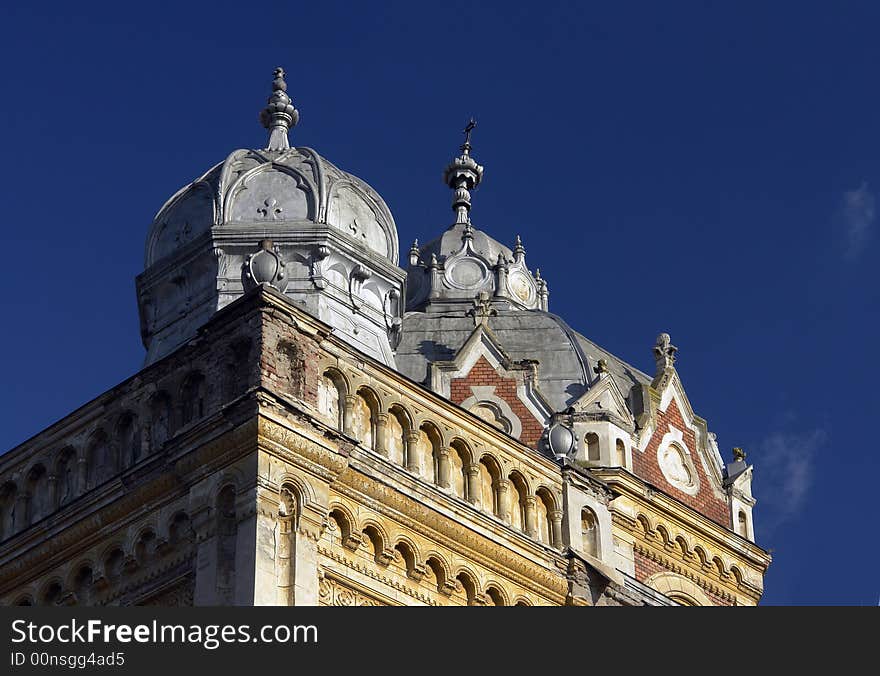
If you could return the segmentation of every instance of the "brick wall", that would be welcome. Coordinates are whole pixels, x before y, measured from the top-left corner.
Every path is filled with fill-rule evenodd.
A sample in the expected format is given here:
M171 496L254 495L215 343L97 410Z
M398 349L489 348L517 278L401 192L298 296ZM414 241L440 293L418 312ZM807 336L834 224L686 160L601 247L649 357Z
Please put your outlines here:
M262 384L269 389L279 391L316 407L318 396L318 380L321 375L318 371L319 351L317 344L313 339L299 332L295 326L267 314L263 328L263 345L260 357L260 367Z
M656 429L644 452L633 451L633 464L635 474L726 528L730 526L729 507L726 501L717 498L714 494L700 458L693 457L693 462L699 477L700 491L692 497L669 483L664 476L658 464L657 451L663 437L669 430L670 424L683 432L683 440L693 455L699 453L694 432L686 426L676 401L672 399L665 413L658 412Z
M531 447L535 448L543 432L543 426L524 405L517 394L517 382L515 378L504 378L495 370L485 357L481 356L466 377L452 380L450 398L457 405L474 395L471 386L494 386L496 396L504 400L519 419L522 425L521 442Z

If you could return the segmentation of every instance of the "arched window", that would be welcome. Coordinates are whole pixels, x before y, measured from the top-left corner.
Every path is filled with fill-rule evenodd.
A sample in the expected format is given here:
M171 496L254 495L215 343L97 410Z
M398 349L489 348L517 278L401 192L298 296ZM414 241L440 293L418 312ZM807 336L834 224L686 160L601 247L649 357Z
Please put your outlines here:
M626 467L626 448L624 442L620 439L616 439L616 462L618 466L622 467Z
M503 596L497 588L493 587L486 588L486 598L489 605L496 606L503 606L505 605Z
M477 586L475 581L472 576L465 572L461 572L457 577L458 583L456 591L452 595L453 600L459 605L473 605L476 598Z
M546 544L554 544L553 539L552 514L555 509L555 501L552 495L544 488L537 490L536 513L537 537L542 542Z
M591 432L586 434L585 439L585 443L587 447L587 460L593 462L598 462L600 459L599 438L597 434Z
M375 433L376 415L378 411L378 402L375 396L369 390L361 389L354 398L354 404L352 412L352 434L364 446L375 450Z
M326 422L337 429L342 429L342 403L344 395L344 391L339 384L339 377L330 371L326 371L320 378L318 384L318 407L319 413Z
M496 511L496 505L494 487L494 480L486 461L481 460L479 464L480 505L483 511L494 514Z
M407 436L408 422L405 417L399 409L392 408L388 416L385 435L385 440L388 457L391 462L400 466L405 466L407 461Z
M62 587L60 583L56 581L51 583L44 591L41 599L42 605L53 606L57 604L62 592Z
M737 533L742 536L748 538L748 526L747 517L744 510L739 510L738 514L737 529Z
M160 392L152 397L150 404L150 451L154 452L160 448L170 436L171 422L171 401L169 395L165 392Z
M165 443L170 436L171 428L171 400L169 395L165 392L159 392L151 399L150 414L150 451L155 452Z
M351 522L345 513L339 509L333 509L329 515L329 524L326 532L331 544L343 546L351 535L352 531L352 526Z
M181 424L185 425L190 423L203 417L205 413L206 385L205 377L200 373L193 373L187 377L181 389Z
M38 521L48 513L48 489L47 472L41 463L32 468L28 475L27 483L28 503L27 523L32 524Z
M467 498L467 488L466 469L470 462L469 452L458 442L453 442L451 447L449 459L450 469L450 481L452 490L455 495L463 499Z
M592 509L586 507L582 509L581 518L582 549L586 553L597 558L599 557L599 542L598 521L596 516Z
M281 359L281 365L282 387L296 398L301 398L305 390L305 361L299 347L286 339L279 342L277 352Z
M117 426L117 444L122 462L122 467L131 467L139 461L141 453L140 444L140 440L134 416L130 413L126 413L121 416Z
M509 505L509 510L511 521L511 525L515 528L524 532L526 531L526 521L525 514L526 500L528 496L528 489L522 476L517 473L510 474L510 488L508 489Z
M440 437L435 428L431 425L427 423L420 428L416 452L418 455L418 463L420 467L420 475L425 477L427 481L433 484L439 484L439 452L441 445Z
M184 512L179 512L174 515L169 526L169 545L176 546L192 542L195 537L195 533L188 515Z
M115 455L112 450L107 435L100 429L91 438L88 445L86 454L87 462L87 481L90 488L101 484L116 473Z

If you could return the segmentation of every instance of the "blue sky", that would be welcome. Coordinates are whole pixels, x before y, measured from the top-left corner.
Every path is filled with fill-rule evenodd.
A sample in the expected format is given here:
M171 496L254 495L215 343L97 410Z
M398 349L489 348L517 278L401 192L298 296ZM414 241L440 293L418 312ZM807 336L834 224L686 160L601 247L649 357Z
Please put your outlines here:
M6 159L0 166L4 243L0 345L0 449L10 448L138 370L142 358L133 279L142 268L144 236L154 214L171 194L238 147L262 147L267 136L257 122L276 64L286 67L290 94L302 115L291 142L310 146L371 184L385 197L397 221L403 252L416 236L426 242L451 223L450 196L440 174L460 143L460 128L475 115L474 155L487 169L474 198L473 223L509 244L521 233L531 266L540 267L549 284L551 310L599 344L646 371L653 369L651 347L658 332L667 330L680 349L677 365L696 412L708 420L727 458L732 446L743 446L754 465L758 541L775 553L763 601L768 604L877 604L877 504L873 494L880 464L870 435L856 427L879 409L873 362L880 335L875 202L880 185L880 96L877 82L879 6L874 3L435 3L262 3L249 9L240 3L47 3L7 5L0 31L0 138Z

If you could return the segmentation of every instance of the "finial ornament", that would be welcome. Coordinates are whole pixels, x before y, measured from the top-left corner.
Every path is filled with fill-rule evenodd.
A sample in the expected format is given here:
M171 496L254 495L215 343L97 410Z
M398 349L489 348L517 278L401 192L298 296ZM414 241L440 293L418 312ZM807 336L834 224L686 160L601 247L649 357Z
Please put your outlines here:
M608 363L606 359L600 358L597 363L593 370L600 377L608 372Z
M283 68L279 67L274 70L273 91L267 101L267 107L261 111L260 120L263 126L271 132L266 150L285 150L290 148L288 133L290 129L296 125L299 119L299 113L286 93L287 85L284 79L285 74Z
M746 458L746 454L741 447L734 447L732 450L734 461L737 462L744 461Z
M446 168L444 172L444 181L454 192L452 207L457 216L454 225L470 223L469 213L471 206L471 199L470 190L474 189L482 180L483 168L470 155L471 148L470 139L471 133L476 125L476 121L472 118L464 130L465 140L461 148L461 155L455 158Z
M420 257L419 244L418 239L415 239L410 249L409 254L409 262L410 266L414 266L418 265L420 261Z
M482 290L472 302L474 307L467 311L466 315L471 317L474 321L475 326L483 325L488 327L488 321L490 317L497 316L497 310L492 307L492 303L488 292Z
M526 251L523 245L522 240L519 234L516 236L515 245L513 251L514 261L519 262L523 261L525 259Z
M668 368L673 367L676 359L675 354L679 348L671 344L671 336L667 333L662 333L658 335L653 351L658 373Z

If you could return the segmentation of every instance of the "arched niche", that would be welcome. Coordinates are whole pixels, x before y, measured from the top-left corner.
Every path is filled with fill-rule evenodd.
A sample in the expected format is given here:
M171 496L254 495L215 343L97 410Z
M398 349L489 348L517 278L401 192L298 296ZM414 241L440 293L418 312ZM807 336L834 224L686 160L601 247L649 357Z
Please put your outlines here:
M310 219L313 213L311 192L302 178L293 172L270 166L263 166L246 175L232 188L225 211L227 222L272 222Z
M382 256L388 258L394 258L394 249L387 227L383 225L384 218L378 215L378 210L360 190L351 184L344 183L334 187L329 200L327 215L327 222L355 241Z

